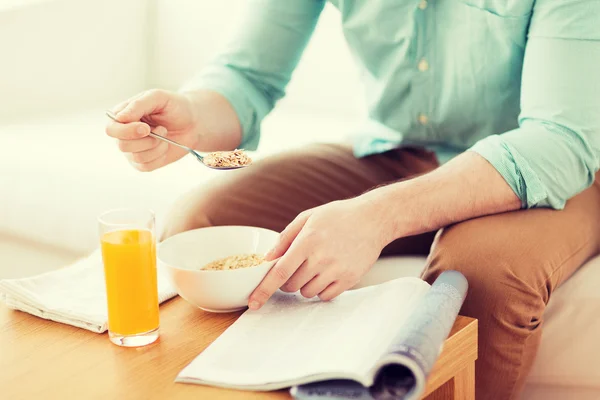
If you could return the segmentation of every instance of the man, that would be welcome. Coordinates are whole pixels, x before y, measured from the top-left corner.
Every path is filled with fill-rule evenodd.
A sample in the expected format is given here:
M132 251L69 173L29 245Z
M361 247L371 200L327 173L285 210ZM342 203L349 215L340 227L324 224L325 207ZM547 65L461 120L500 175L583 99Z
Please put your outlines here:
M249 299L249 308L257 309L279 288L328 301L354 285L383 253L387 254L430 253L424 278L431 282L442 270L455 269L465 273L471 288L461 313L480 319L480 348L476 387L478 399L511 399L517 397L539 346L544 309L552 292L600 249L600 185L597 174L600 160L600 4L598 0L518 0L330 0L340 11L345 37L363 72L369 115L352 146L318 145L267 158L245 169L222 175L209 189L205 186L181 200L171 216L164 236L204 226L232 224L259 226L282 231L280 242L268 257L281 259ZM180 159L186 153L148 136L150 130L202 151L257 148L261 121L281 97L322 10L325 0L254 0L239 33L228 48L179 94L156 90L143 93L115 107L119 123L109 123L107 130L137 169L148 172Z

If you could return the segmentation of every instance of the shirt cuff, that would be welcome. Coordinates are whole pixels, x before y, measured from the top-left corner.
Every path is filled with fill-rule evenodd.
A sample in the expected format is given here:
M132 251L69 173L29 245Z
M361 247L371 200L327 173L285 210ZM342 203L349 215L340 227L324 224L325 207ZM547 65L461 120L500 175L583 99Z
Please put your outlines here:
M181 88L181 91L201 90L208 90L216 92L225 97L236 113L240 123L242 131L242 141L239 147L246 150L252 151L257 149L260 139L260 125L264 116L268 113L269 107L263 99L262 94L247 80L237 72L225 66L217 65L211 65L206 68L198 75Z
M561 200L560 204L549 204L547 191L537 174L526 159L521 155L517 149L512 146L499 135L493 135L485 138L473 145L469 150L481 155L485 159L498 171L521 201L522 208L549 207L560 209L564 207L565 202Z

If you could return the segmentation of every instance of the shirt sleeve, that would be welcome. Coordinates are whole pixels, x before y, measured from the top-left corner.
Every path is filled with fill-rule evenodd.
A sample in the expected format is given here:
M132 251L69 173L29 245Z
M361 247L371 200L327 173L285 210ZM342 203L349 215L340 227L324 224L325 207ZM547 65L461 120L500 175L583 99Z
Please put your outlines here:
M242 142L240 147L249 150L255 150L259 144L261 120L274 108L276 102L284 96L284 91L313 32L324 5L324 0L246 0L246 9L233 37L219 54L196 76L181 89L190 90L204 89L218 92L228 100L238 116L242 129Z
M592 185L595 174L600 167L600 0L536 0L531 20L523 67L521 94L521 112L519 116L519 128L499 135L492 135L476 143L471 149L487 159L498 171L521 200L523 208L546 207L562 209L568 199Z

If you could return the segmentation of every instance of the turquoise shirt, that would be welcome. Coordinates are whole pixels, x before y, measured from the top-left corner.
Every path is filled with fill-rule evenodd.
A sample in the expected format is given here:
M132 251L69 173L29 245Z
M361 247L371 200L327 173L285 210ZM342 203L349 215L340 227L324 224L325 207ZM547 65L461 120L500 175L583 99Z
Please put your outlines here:
M423 146L435 151L442 162L468 149L477 152L494 166L522 201L523 208L542 207L562 208L568 199L591 185L600 166L600 0L330 0L340 13L344 35L361 71L366 90L368 117L358 129L353 151L360 157L404 146ZM239 32L222 53L189 84L188 88L206 88L219 92L229 100L239 117L243 130L243 148L254 149L258 146L261 121L284 95L286 87L324 7L325 0L248 0L250 6Z

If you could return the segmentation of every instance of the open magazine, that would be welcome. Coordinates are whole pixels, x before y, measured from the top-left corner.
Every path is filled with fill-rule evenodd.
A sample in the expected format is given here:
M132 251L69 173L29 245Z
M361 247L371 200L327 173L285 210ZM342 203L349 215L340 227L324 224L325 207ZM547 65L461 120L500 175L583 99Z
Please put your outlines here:
M448 271L441 274L432 286L418 278L401 278L378 285L346 292L330 302L322 302L317 299L305 299L297 294L278 293L260 310L246 312L177 376L176 381L248 390L272 390L291 387L292 396L300 399L417 399L423 392L427 378L451 329L466 295L467 283L463 275L455 271Z

